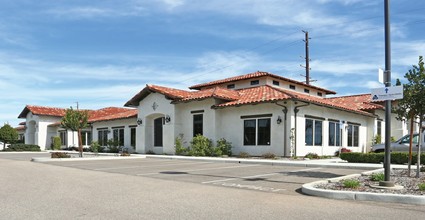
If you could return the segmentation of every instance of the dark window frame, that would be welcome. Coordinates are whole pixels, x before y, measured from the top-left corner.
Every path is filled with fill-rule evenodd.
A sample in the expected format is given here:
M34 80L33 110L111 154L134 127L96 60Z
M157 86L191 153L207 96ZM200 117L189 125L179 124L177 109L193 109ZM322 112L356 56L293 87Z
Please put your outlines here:
M341 125L339 122L329 121L328 127L329 126L328 130L329 130L328 136L328 141L329 141L328 145L331 146L339 147L342 146L342 138Z
M243 122L243 145L246 146L267 146L271 145L271 118L246 118Z
M305 145L308 146L323 146L323 120L312 118L305 118ZM320 129L318 129L319 127L320 125Z
M359 147L359 132L360 126L356 124L348 124L347 127L347 147Z
M251 82L250 80L250 85L259 85L259 80L252 80Z
M199 134L199 135L203 135L203 114L194 114L193 117L193 137L194 137Z

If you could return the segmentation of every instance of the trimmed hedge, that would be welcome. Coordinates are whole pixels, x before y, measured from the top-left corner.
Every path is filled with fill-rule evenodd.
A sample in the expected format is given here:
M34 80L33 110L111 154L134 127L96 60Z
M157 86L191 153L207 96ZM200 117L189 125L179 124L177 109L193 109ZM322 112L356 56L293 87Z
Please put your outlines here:
M384 157L385 153L364 153L352 152L348 152L346 153L341 153L340 156L341 159L353 163L383 163L384 161ZM396 152L392 152L391 155L391 163L394 164L407 164L408 162L408 153ZM425 155L423 152L421 155L421 164L425 164ZM412 160L412 164L416 164L417 158L416 154L413 154Z
M39 146L38 145L22 144L12 144L7 148L3 151L41 151Z

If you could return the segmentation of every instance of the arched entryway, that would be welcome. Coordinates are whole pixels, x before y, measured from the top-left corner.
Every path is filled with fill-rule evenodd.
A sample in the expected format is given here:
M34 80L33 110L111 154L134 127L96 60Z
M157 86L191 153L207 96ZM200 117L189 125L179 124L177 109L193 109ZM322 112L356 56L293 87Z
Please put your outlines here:
M26 122L27 129L26 127L26 132L25 143L28 144L36 144L36 123L35 121L31 121L27 123Z
M153 114L146 117L145 134L145 152L153 152L156 154L162 154L163 152L164 138L164 132L165 116L164 114L156 113L157 114Z

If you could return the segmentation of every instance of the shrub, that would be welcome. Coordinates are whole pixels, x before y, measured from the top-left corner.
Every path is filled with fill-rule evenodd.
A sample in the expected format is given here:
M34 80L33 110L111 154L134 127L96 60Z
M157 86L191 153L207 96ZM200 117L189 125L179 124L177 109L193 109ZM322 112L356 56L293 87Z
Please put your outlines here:
M370 176L370 180L375 181L384 181L385 177L384 173L374 173Z
M420 172L425 172L425 166L421 166L423 167L420 167Z
M191 140L188 154L192 156L212 156L214 151L212 143L212 141L206 137L205 137L201 135L197 135Z
M382 138L381 135L375 135L372 140L372 145L379 144L383 143L382 142Z
M90 146L90 151L95 152L93 153L98 153L101 147L99 143L97 141L93 141Z
M276 155L272 153L266 153L262 155L263 158L270 159L275 159L276 157Z
M216 146L214 150L216 156L220 156L224 155L231 156L232 154L231 147L232 149L232 143L227 141L226 139L222 138L218 140Z
M51 158L70 158L71 156L66 153L62 152L52 152L51 154Z
M58 136L56 136L52 138L52 142L51 147L52 150L60 150L61 146L61 138Z
M344 147L344 148L339 149L341 150L336 151L334 155L338 157L339 157L341 152L342 153L353 152L349 149Z
M117 140L109 139L107 143L108 147L108 152L111 153L119 153L120 148L119 145L119 141Z
M422 183L418 184L418 187L420 191L425 191L425 183Z
M320 158L317 153L307 153L304 157L304 158L315 159L320 159Z
M358 188L360 186L360 182L358 180L348 179L346 181L345 179L342 183L345 189L346 188Z
M122 156L130 156L130 153L127 152L123 152L119 155Z
M4 151L41 151L39 146L38 145L22 144L13 144L8 147L9 148L4 149Z
M245 152L240 152L238 156L240 158L247 158L251 157L249 153Z
M188 151L188 149L184 147L183 148L182 137L176 137L175 142L175 149L176 155L186 155Z
M363 153L351 152L349 153L341 153L340 158L349 162L354 163L383 163L384 159L384 153ZM396 164L404 164L408 162L408 153L400 152L392 152L391 155L391 163ZM425 154L421 154L421 164L425 164ZM415 164L417 160L417 156L413 154L412 163L413 164Z

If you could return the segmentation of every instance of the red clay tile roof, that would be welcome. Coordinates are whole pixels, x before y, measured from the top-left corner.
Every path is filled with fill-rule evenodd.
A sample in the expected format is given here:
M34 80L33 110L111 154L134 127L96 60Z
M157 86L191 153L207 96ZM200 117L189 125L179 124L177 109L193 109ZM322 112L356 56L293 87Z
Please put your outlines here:
M14 128L16 129L14 130L20 131L25 130L25 126L19 126Z
M123 108L113 107L107 107L109 108L105 108L94 111L89 112L89 122L107 121L111 120L122 119L128 118L137 117L138 110L136 109Z
M373 103L371 98L371 94L358 94L360 95L343 96L339 97L327 98L327 100L331 102L336 104L341 105L352 108L355 107L356 109L363 110L367 110L384 109L384 106L377 103Z
M369 116L374 116L370 113L359 109L353 102L352 104L343 102L334 102L331 100L324 98L309 95L301 93L270 86L268 85L258 87L236 90L240 94L240 99L233 101L220 104L213 106L213 108L219 108L249 104L272 102L283 100L288 100L290 99L296 101L296 100L303 101L332 108L353 112Z
M269 102L283 100L291 99L293 97L275 88L267 85L263 86L260 86L251 88L236 90L238 93L240 98L237 100L232 101L224 103L214 106L220 108L220 107L237 106L241 105L250 104Z
M164 95L168 98L173 100L185 98L189 96L191 92L183 90L166 87L154 85L147 84L146 87L128 101L126 102L124 106L131 107L133 107L138 106L140 101L150 94L156 92L160 93Z
M109 107L96 110L88 110L89 114L89 122L103 121L121 119L135 117L137 116L137 109L133 109L116 107ZM31 112L35 115L54 116L58 117L62 117L65 115L66 109L62 108L57 108L41 106L37 106L27 105L18 117L19 118L26 118L27 113ZM53 123L48 126L56 126L61 124Z
M23 110L18 117L19 118L26 118L27 114L30 112L31 112L35 115L41 115L50 116L63 117L65 114L65 109L61 108L48 107L40 106L27 105Z
M194 85L188 88L190 89L194 89L199 90L204 87L208 87L210 86L217 85L225 83L233 82L241 80L256 78L267 76L282 80L296 84L301 85L319 90L324 92L327 94L336 94L336 92L322 88L311 85L308 85L304 83L287 78L273 74L266 72L258 71L256 72L237 76L223 79L195 85Z
M199 91L192 92L186 97L182 99L176 101L183 102L195 100L200 100L208 98L215 98L230 101L238 100L239 98L239 93L234 90L222 88L220 87L213 87L215 88L211 88Z

